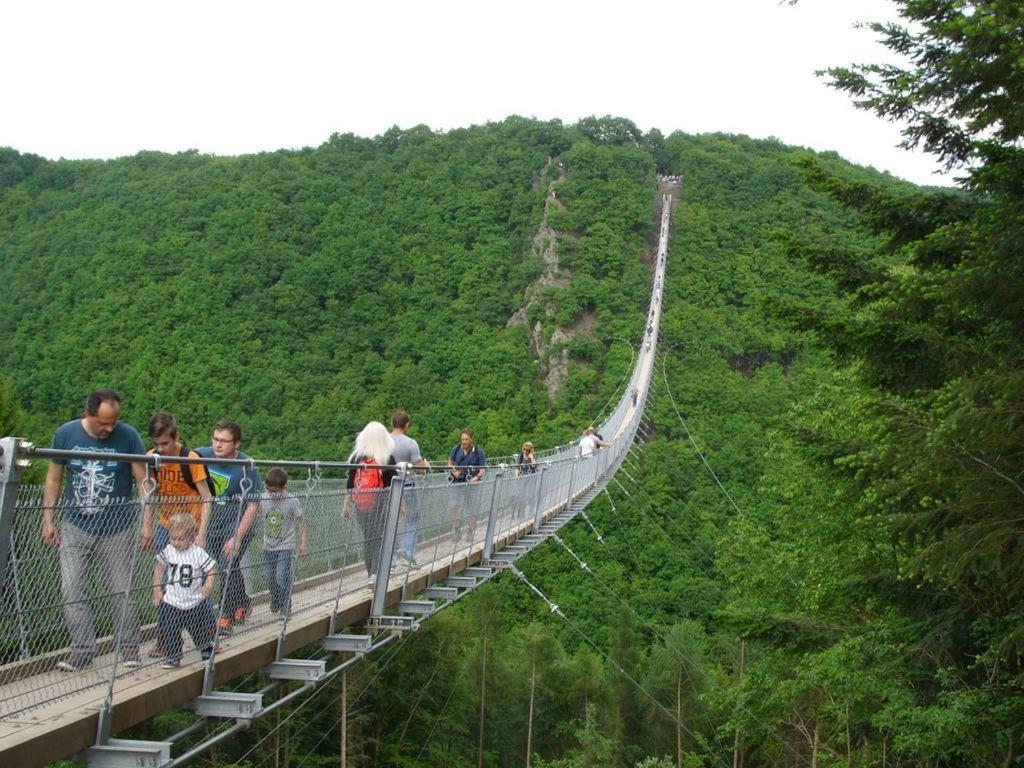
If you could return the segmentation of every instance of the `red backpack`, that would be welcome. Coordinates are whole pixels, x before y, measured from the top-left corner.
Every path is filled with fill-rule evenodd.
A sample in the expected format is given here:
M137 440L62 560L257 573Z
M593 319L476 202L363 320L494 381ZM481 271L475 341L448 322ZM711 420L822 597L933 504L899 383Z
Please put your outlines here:
M374 509L379 496L379 492L384 486L382 472L377 461L370 457L365 457L355 472L352 492L353 501L360 512L368 513Z

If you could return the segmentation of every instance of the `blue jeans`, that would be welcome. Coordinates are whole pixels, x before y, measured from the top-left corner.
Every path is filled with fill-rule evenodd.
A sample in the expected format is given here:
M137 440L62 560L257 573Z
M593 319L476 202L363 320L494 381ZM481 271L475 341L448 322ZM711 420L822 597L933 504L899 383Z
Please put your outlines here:
M290 597L292 577L292 569L294 550L290 549L268 550L264 549L262 555L262 574L270 594L271 611L281 611L287 614L290 609Z
M154 534L154 553L159 554L169 543L169 534L167 528L157 521L153 526Z

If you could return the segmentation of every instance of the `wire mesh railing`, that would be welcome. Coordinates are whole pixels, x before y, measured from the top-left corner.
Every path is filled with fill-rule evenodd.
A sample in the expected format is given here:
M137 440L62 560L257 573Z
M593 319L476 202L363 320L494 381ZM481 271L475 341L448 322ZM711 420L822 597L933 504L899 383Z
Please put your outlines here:
M344 597L372 588L383 551L389 552L387 589L406 588L413 578L448 568L483 548L488 530L493 544L532 524L538 511L562 506L593 484L612 459L614 442L609 449L581 459L571 447L525 471L517 466L492 468L479 483L448 483L442 474L418 475L411 471L364 510L350 500L353 492L313 477L291 493L298 515L288 547L281 549L264 511L257 514L245 537L245 558L230 546L249 503L262 504L269 494L225 502L226 515L213 511L204 539L198 541L198 524L185 525L184 541L174 525L193 519L197 501L190 498L110 498L100 511L64 498L51 513L60 539L56 548L38 535L45 504L41 487L19 486L11 515L10 545L0 613L0 717L5 717L94 688L99 689L141 669L174 668L204 661L212 668L220 651L271 631L284 632L289 621L337 609ZM390 546L382 547L390 493L401 492L398 519ZM156 548L141 549L143 510L156 519ZM209 578L208 596L187 595L176 613L164 605L171 593L196 593ZM185 555L193 544L210 562L209 575ZM201 607L190 619L180 611ZM155 565L166 560L162 575Z
M94 688L98 690L140 670L173 669L204 661L212 669L219 653L268 632L286 632L287 622L335 610L346 597L373 588L378 571L388 570L387 589L406 588L413 578L448 569L482 549L488 530L493 542L503 540L533 521L536 512L565 502L596 478L602 454L583 460L571 455L541 462L533 473L511 467L492 468L480 483L447 483L441 475L416 476L413 472L364 510L351 502L353 491L316 481L292 494L299 518L289 547L275 548L266 515L258 515L244 538L245 557L230 546L248 503L262 504L268 494L227 504L231 514L219 521L215 510L204 541L196 540L198 524L187 525L183 541L174 525L192 518L193 499L111 498L102 517L93 512L88 531L78 528L82 508L64 500L51 512L60 542L55 548L38 535L44 506L41 487L19 486L13 510L6 580L0 601L0 719ZM390 495L397 490L402 496L391 546L382 546ZM143 511L170 525L156 524L157 548L141 549ZM186 595L179 605L167 606L170 594ZM208 578L208 596L195 597ZM390 552L388 568L379 559Z

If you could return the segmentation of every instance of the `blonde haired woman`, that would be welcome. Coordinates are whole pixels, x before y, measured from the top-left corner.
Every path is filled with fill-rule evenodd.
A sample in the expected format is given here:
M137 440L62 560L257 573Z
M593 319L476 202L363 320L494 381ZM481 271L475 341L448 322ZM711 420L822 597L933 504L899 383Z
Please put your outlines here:
M382 423L374 421L366 425L356 438L354 447L347 461L355 466L349 468L347 484L348 492L343 502L342 513L345 518L350 518L353 507L364 536L364 559L368 576L371 580L375 579L381 548L381 539L387 510L391 481L397 471L393 454L394 442L386 427Z

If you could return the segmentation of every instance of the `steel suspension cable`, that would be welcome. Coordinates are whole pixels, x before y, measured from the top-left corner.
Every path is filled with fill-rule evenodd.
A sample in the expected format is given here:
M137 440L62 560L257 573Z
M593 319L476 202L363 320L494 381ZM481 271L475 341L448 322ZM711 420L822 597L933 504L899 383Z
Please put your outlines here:
M321 693L328 690L327 686L320 686L313 691L283 719L278 723L262 738L249 748L234 765L238 764L243 761L256 749L285 725L293 717ZM396 646L389 649L389 654L384 665L390 662L408 639L410 633L407 633ZM295 733L300 733L309 725L309 721ZM262 766L269 759L269 755L258 765ZM370 673L366 672L357 681L361 680ZM336 697L331 703L335 703L341 697ZM386 638L384 642L389 642Z
M667 367L663 357L661 367L665 386L665 390L674 411L688 439L702 462L722 492L740 517L743 518L743 513L718 477L693 437L675 401L668 383L667 372Z
M459 680L456 674L456 681L440 712L436 718L426 739L423 744L417 757L417 762L421 759L435 732L438 724L442 719L454 695L458 688ZM488 626L501 602L501 598L499 593L481 626L481 632L485 631ZM468 658L463 660L463 664L468 664Z
M616 599L632 613L640 622L654 633L661 640L665 647L675 654L678 660L697 668L695 660L668 643L668 638L656 628L651 620L645 618L638 612L607 583L596 574L564 541L559 535L551 537L575 560L580 568L594 578L604 589L606 594L609 594ZM705 720L709 726L713 727L707 708L699 698L699 693L688 671L686 675L689 686L696 696ZM648 603L655 611L657 610L652 604Z
M675 410L677 416L683 425L691 442L706 466L741 518L746 519L742 512L722 485L702 453L700 451L689 432L672 396L667 380L667 376L665 376L665 390L672 402L673 409ZM793 753L794 757L810 765L810 761L768 727L768 726L741 702L737 701L736 706L742 711L749 716L769 733L786 749ZM710 554L699 545L684 531L683 534L696 548L710 558ZM635 486L649 501L654 502L650 495L640 484L633 480ZM691 565L703 575L710 580L712 579L711 575L704 569L697 565L691 560ZM671 540L666 531L655 521L656 526L670 542ZM728 693L723 685L712 678L709 678L724 692ZM626 491L625 487L616 481L620 488L631 500L633 496ZM614 511L614 503L611 498L610 494L606 487L605 491ZM678 551L689 559L688 555L675 545ZM796 585L795 581L790 577L790 582ZM663 363L662 367L663 375L665 372L665 368ZM624 539L625 535L623 531Z

